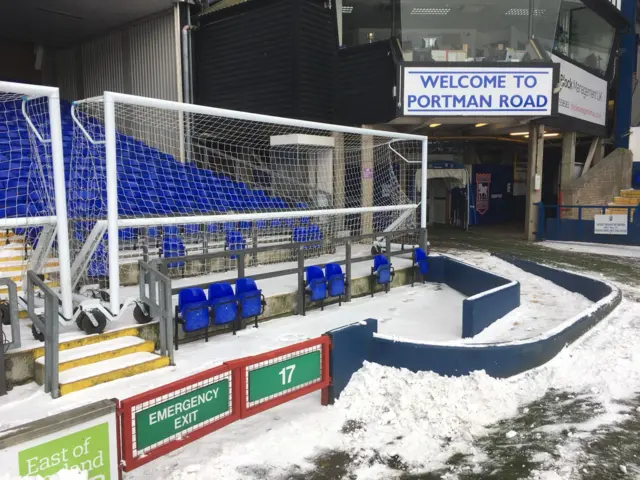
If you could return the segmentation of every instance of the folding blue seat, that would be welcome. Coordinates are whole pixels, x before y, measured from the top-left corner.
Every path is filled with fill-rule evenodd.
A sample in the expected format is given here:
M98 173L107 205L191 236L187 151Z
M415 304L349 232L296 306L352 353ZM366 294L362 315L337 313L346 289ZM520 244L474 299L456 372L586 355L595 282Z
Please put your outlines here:
M185 257L185 247L182 241L179 236L175 235L164 236L163 243L163 258ZM168 268L184 267L185 263L183 260L166 264Z
M341 306L342 298L346 293L346 277L343 273L339 264L333 263L325 264L325 278L327 279L328 295L331 297L339 297L339 304Z
M306 316L306 299L308 295L310 301L321 301L321 310L324 310L324 301L327 297L327 282L324 273L320 267L316 266L308 266L305 271L305 290L303 298L302 313Z
M265 220L258 220L255 222L256 228L256 229L261 230L263 230L267 228L267 221Z
M228 231L225 236L225 249L229 251L242 250L246 249L246 241L240 232L236 231ZM236 255L233 255L228 258L232 259L236 259Z
M209 286L208 292L208 296L212 312L212 316L213 322L217 325L223 325L234 321L233 329L235 334L238 308L237 307L237 300L230 283L217 283Z
M255 327L258 328L258 316L264 313L264 307L266 306L266 302L261 290L257 288L257 286L254 280L250 278L240 278L236 280L235 287L236 299L237 297L239 308L239 315L240 319L255 318Z
M220 230L220 225L217 223L206 224L206 229L207 233L211 234L215 234L219 232Z
M323 235L318 225L312 225L308 227L309 237L309 241L322 241ZM311 248L318 249L321 247L321 243L320 243L316 245L312 245Z
M292 233L292 241L296 243L304 243L308 241L309 241L309 233L307 228L305 227L294 227Z
M163 232L165 236L174 235L178 235L179 231L178 226L174 225L163 226Z
M209 303L203 290L197 287L185 288L180 291L178 295L178 304L175 309L175 347L178 348L178 325L181 324L184 332L188 333L204 329L206 342L208 342L209 312Z
M412 287L418 274L422 277L423 284L425 281L425 277L429 270L428 256L425 251L421 248L415 248L413 252L412 273Z
M380 254L375 256L373 266L371 270L370 282L371 294L372 298L374 295L375 285L383 285L387 293L389 292L390 284L394 277L395 272L392 266L386 256Z

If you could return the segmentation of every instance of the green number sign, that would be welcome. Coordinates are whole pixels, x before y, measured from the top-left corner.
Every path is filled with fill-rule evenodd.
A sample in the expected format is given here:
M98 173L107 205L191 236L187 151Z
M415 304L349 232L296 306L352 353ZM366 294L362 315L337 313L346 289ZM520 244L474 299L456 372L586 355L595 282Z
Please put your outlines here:
M321 380L321 355L320 351L314 351L309 353L288 359L269 365L249 371L248 376L249 402L255 402L270 396L278 394L288 390L293 389L307 383Z
M135 417L136 423L136 449L141 450L191 427L229 411L229 400L230 388L228 378L176 397L138 412Z

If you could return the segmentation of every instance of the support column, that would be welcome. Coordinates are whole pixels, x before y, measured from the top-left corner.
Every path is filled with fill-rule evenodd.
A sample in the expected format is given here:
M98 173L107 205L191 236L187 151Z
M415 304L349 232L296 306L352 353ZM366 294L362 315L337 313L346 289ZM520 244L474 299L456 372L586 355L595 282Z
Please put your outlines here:
M333 200L334 208L345 208L345 201L346 197L345 186L346 170L345 165L344 134L340 133L334 133L335 145L333 152ZM336 232L344 231L345 219L344 215L340 215L336 220Z
M525 225L526 236L529 241L535 241L538 224L538 208L534 205L541 201L541 196L543 165L544 141L544 126L540 124L529 123L529 139L527 185L526 214Z
M620 56L618 60L617 89L617 96L615 104L616 115L615 128L615 148L629 148L629 133L631 124L632 100L634 88L636 59L637 52L636 37L636 11L637 5L636 0L620 0L620 11L627 21L629 25L621 30L619 43L620 49Z
M563 134L562 147L562 153L560 175L560 191L569 186L573 178L573 174L575 163L576 133L574 132L568 132Z
M373 136L367 135L362 136L361 159L361 207L373 207L374 187L373 177L374 175L374 141ZM362 234L373 233L373 213L370 212L361 214L361 230Z

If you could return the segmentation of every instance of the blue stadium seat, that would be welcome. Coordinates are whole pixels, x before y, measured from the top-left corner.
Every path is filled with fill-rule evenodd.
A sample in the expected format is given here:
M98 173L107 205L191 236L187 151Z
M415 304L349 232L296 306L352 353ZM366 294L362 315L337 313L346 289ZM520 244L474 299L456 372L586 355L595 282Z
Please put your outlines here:
M228 231L225 236L225 249L229 251L233 251L242 250L246 248L246 241L242 235L239 231ZM229 257L231 259L235 259L237 258L236 254Z
M266 305L266 302L261 290L257 288L257 286L254 280L250 278L240 278L236 280L235 287L236 299L237 297L239 308L239 318L244 320L253 317L255 320L255 327L258 328L258 316L262 314Z
M331 297L339 297L339 304L341 306L342 298L346 293L346 278L339 264L333 263L325 264L325 276L327 280L328 294Z
M418 274L422 277L423 284L425 281L425 277L429 270L428 256L425 251L421 248L415 248L413 252L412 271L412 287Z
M323 270L317 266L310 266L306 268L305 274L306 278L305 283L305 290L303 298L302 313L306 316L306 299L308 295L310 301L317 301L321 302L321 310L324 310L324 301L327 297L327 282Z
M387 293L389 292L390 286L395 274L394 270L385 255L376 255L374 258L374 262L371 270L370 281L371 296L374 297L375 285L382 285Z
M185 256L185 247L181 239L176 235L170 235L164 237L163 242L163 251L162 253L164 258L183 257ZM169 263L167 265L168 268L177 268L184 267L185 263L182 259L182 261L178 261Z
M208 291L208 296L212 311L212 316L213 322L217 325L222 325L234 322L233 328L234 334L237 326L235 322L238 318L237 314L238 310L237 303L237 299L233 291L232 286L228 283L219 283L210 285Z
M185 288L180 291L178 295L178 304L175 309L175 347L178 348L178 325L182 325L183 332L188 333L204 329L206 342L208 342L209 312L209 303L203 290L197 287Z

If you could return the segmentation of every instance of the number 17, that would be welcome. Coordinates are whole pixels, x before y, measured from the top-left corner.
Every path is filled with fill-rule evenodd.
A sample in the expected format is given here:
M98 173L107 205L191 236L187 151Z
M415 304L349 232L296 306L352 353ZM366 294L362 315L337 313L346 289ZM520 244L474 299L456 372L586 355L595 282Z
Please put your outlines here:
M292 376L295 369L295 364L291 365L283 368L279 373L279 374L282 378L282 385L285 385L292 382ZM287 378L287 374L288 372L288 376Z

